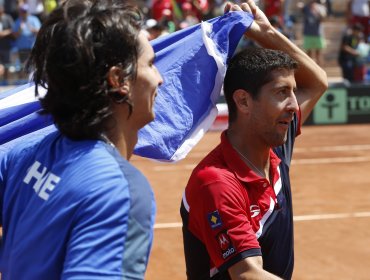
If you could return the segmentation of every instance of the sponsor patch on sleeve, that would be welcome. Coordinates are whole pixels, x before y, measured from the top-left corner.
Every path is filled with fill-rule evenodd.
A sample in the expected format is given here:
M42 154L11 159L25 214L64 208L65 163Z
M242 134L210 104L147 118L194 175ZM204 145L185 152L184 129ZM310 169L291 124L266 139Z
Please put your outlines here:
M216 236L216 238L219 244L221 251L222 258L225 259L227 258L236 252L234 247L228 234L227 235L227 230L219 232Z
M222 226L222 223L218 210L215 211L208 214L208 220L212 229L214 229L218 228Z

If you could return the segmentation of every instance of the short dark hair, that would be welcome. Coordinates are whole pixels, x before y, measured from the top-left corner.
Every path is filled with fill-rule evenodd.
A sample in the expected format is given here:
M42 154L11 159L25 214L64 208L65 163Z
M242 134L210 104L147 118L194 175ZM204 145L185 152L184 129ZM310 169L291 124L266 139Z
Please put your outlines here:
M45 97L41 98L43 113L50 113L58 129L67 136L74 139L94 139L107 130L112 114L112 108L114 92L107 80L107 75L110 68L114 66L120 67L122 71L122 80L135 80L139 51L138 36L143 23L141 11L126 0L68 0L52 12L43 24L38 34L27 65L29 70L34 71L33 77L36 87L36 95L39 95L38 86L46 87L47 91Z
M288 69L292 70L298 68L298 63L287 54L281 51L268 49L257 47L251 47L243 50L238 53L229 61L224 82L224 92L229 112L229 124L236 119L236 105L233 99L233 95L236 90L241 89L245 90L252 94L253 98L257 98L259 92L262 86L272 80L271 71L278 69Z

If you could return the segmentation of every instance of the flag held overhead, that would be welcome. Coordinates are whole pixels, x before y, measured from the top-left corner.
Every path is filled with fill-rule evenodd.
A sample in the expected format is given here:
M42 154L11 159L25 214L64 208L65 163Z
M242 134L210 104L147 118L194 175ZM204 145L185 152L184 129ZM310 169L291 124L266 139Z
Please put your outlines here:
M253 21L253 16L245 12L231 12L222 16L159 38L151 42L157 57L156 65L164 79L164 83L159 89L154 109L156 115L155 120L139 131L139 140L135 148L134 153L141 156L163 161L175 161L183 159L202 137L212 124L217 115L216 103L220 95L224 76L226 71L227 60L232 56L244 32L249 28ZM39 137L55 130L50 117L41 116L36 112L40 109L40 105L34 94L35 90L33 84L28 84L0 94L0 152L4 153L19 141Z

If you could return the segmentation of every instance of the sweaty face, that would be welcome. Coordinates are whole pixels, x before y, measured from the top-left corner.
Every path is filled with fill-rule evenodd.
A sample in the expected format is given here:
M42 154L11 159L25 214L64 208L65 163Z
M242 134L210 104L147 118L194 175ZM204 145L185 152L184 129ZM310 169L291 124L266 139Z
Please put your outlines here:
M137 67L137 77L131 86L131 98L133 105L133 111L131 117L136 124L141 128L154 119L154 113L153 111L154 101L157 91L158 86L163 83L162 77L154 65L155 54L151 46L144 33L140 32L139 38L140 50Z
M293 114L298 111L298 104L295 94L296 84L293 70L279 69L272 72L272 80L261 88L260 92L256 100L253 101L253 106L251 114L252 125L257 137L259 137L262 142L268 146L275 147L284 144L287 138L287 132L293 118Z

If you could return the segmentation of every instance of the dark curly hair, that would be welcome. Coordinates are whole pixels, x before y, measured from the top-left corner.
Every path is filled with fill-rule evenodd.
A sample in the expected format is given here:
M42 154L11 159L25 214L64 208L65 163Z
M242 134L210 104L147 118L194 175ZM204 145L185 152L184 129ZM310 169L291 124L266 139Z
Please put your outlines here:
M278 69L286 69L293 70L298 68L298 63L287 54L281 51L256 47L252 47L243 50L235 55L229 62L224 82L224 93L229 112L229 123L233 122L236 117L236 105L233 99L233 94L236 90L241 89L248 91L256 99L262 86L271 81L272 77L272 71Z
M33 77L36 87L36 95L40 95L37 87L41 86L47 89L47 93L41 100L43 112L51 114L58 129L67 136L73 139L94 139L99 137L101 133L109 129L109 125L112 114L112 102L119 102L114 91L107 82L107 73L112 66L118 66L122 71L122 82L126 80L135 80L139 50L138 37L142 24L142 15L139 10L128 1L120 0L68 0L51 13L40 29L27 66L29 70L34 71ZM123 102L128 100L119 100Z

